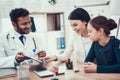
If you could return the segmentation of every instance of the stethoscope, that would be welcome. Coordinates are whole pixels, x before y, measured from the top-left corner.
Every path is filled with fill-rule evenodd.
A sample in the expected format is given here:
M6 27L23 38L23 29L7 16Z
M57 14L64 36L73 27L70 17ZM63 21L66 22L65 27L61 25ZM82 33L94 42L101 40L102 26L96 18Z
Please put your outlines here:
M12 47L11 50L14 50L15 49L15 46L14 46L10 44L10 39L9 39L10 34L8 33L6 37L10 47ZM35 42L35 39L33 37L32 39L34 44L34 49L33 49L33 52L36 52L36 49L37 49L36 42ZM12 37L12 40L14 41L15 37ZM14 43L15 43L15 42ZM14 44L15 45L15 44ZM13 47L12 46L13 46Z
M34 45L34 49L32 50L34 53L35 55L37 51L37 48L36 43L34 38L32 38ZM10 44L10 37L9 39L10 34L8 33L6 37L9 44L9 46L14 46ZM32 58L31 59L36 61L42 64L45 64L43 60L40 61L36 59ZM13 42L15 39L15 37L12 37ZM10 49L13 50L15 50L15 48ZM15 41L14 44L15 46ZM6 55L7 57L7 54Z

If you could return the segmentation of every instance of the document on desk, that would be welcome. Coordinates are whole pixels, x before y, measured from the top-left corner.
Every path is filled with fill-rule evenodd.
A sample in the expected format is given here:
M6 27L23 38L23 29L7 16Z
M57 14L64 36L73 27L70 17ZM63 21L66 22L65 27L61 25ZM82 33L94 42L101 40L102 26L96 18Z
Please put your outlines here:
M14 68L0 68L0 77L3 77L9 75L18 73L16 72L18 71Z
M54 74L54 73L48 70L34 70L35 73L41 77L53 76ZM58 69L58 76L60 74L64 74L65 72L66 66L59 66ZM80 70L78 68L74 68L75 73L76 72Z

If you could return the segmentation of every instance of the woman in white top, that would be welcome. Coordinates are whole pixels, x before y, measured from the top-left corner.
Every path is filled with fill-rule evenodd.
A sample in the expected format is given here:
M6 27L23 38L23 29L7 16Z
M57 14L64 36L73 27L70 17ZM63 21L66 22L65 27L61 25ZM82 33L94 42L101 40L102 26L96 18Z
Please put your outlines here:
M92 42L91 41L88 37L87 25L90 19L90 17L87 11L81 8L76 8L78 9L73 10L70 14L68 18L68 19L70 22L70 24L74 32L74 33L71 38L70 42L68 46L65 50L63 54L51 56L48 56L44 57L45 61L49 62L52 61L57 60L64 61L71 57L71 54L73 58L78 60L80 62L84 62L84 60L87 54ZM74 54L74 58L73 56Z

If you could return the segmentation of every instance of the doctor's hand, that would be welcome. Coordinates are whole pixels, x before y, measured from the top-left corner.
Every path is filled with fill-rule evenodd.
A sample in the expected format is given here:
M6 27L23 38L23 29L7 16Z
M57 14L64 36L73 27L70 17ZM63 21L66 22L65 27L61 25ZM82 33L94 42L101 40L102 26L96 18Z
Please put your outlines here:
M38 59L43 60L47 63L54 61L58 59L58 57L54 55L55 56L48 56L40 58Z
M41 51L37 53L38 57L38 58L45 57L46 56L46 52L45 51Z
M84 72L91 73L96 73L97 71L97 65L95 63L91 62L86 62L88 63L84 63L83 68L84 68Z
M29 59L29 58L24 56L23 53L24 52L18 52L15 58L18 63L19 63L27 59Z

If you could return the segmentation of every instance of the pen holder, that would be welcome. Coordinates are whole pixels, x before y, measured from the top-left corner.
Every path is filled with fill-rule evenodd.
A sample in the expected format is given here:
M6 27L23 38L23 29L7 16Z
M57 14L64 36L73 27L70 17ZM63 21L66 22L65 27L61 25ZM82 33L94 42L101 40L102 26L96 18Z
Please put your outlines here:
M68 61L67 60L66 65L65 76L65 80L73 80L74 78L74 74L73 63L69 58Z

